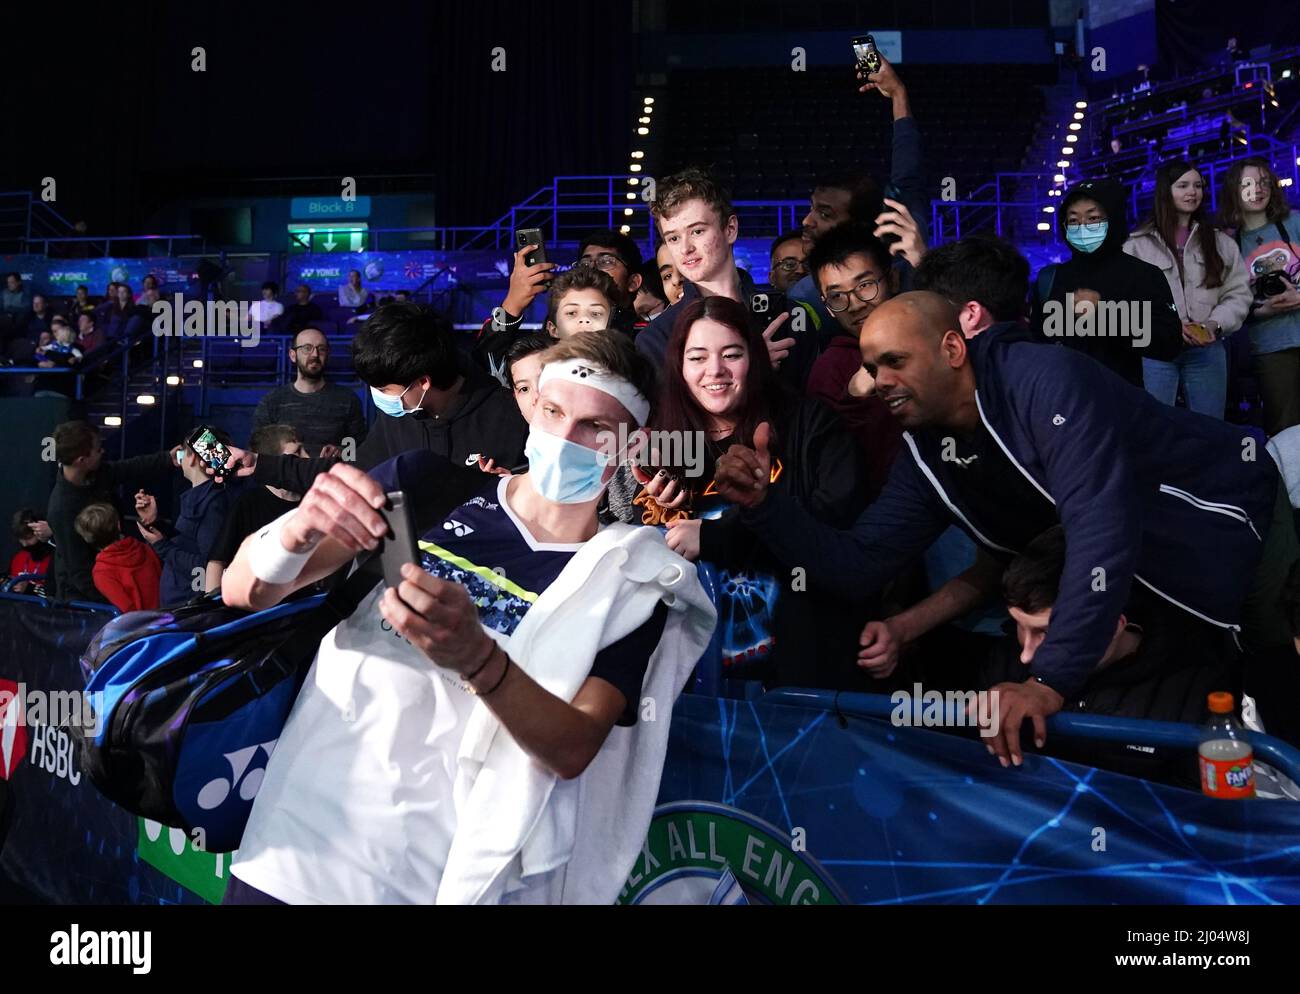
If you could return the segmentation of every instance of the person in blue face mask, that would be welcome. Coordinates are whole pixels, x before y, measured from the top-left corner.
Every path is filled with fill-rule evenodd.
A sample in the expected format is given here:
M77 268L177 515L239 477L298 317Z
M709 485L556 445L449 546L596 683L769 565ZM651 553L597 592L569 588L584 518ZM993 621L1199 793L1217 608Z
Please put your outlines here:
M223 597L244 607L266 607L375 546L386 525L377 510L387 492L403 490L421 540L398 585L380 585L324 640L276 747L241 843L225 903L613 903L645 841L665 753L673 703L712 635L716 614L693 568L653 529L599 522L596 503L648 417L655 376L651 364L622 336L583 331L545 351L529 428L527 472L498 478L479 474L475 495L456 504L438 493L451 466L427 451L406 452L364 473L354 467L338 466L295 509L243 544L223 579ZM332 850L354 855L331 861Z
M422 448L461 467L473 467L479 454L505 468L521 464L528 426L509 390L458 351L449 320L433 309L412 303L393 302L378 308L354 335L351 351L352 368L365 384L377 413L363 440L344 438L328 458L299 459L289 456L265 456L232 447L237 476L253 476L256 483L304 494L318 475L328 473L340 459L366 471L403 452ZM468 475L466 485L477 482L477 468Z
M1046 267L1039 273L1035 285L1032 327L1041 340L1058 343L1085 352L1136 386L1143 386L1143 358L1166 361L1177 358L1182 346L1182 324L1162 270L1122 251L1129 232L1125 217L1126 189L1115 180L1087 180L1069 189L1057 211L1059 232L1072 254L1068 261Z

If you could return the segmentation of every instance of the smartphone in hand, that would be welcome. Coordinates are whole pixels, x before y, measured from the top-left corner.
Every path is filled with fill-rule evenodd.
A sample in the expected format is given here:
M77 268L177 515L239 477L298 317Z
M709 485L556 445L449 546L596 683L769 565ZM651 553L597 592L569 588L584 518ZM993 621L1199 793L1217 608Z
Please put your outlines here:
M881 67L881 57L875 43L872 35L868 34L851 39L858 71L865 74L877 72Z
M751 297L750 306L751 313L768 321L773 319L788 310L788 300L786 294L777 290L756 291Z
M419 563L419 553L410 506L405 493L400 491L386 493L387 501L381 512L388 526L388 533L384 540L380 553L381 562L385 584L396 589L402 580L401 569L406 563Z
M533 251L524 256L524 263L527 267L550 261L547 256L543 234L539 228L526 228L515 231L516 243L516 250L529 246L536 246Z
M222 484L231 471L225 468L232 455L229 448L217 439L211 427L200 425L185 440L185 445L202 460L211 473L215 483Z

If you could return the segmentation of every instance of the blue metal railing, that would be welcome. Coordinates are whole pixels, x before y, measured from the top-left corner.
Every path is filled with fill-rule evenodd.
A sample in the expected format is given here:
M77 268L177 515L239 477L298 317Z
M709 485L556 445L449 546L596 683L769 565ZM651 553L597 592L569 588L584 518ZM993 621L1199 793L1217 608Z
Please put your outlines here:
M37 607L48 608L54 607L63 608L74 608L114 616L121 613L111 604L75 600L71 601L58 601L49 597L43 597L31 594L23 594L13 593L6 590L0 592L0 599L15 601Z
M104 256L111 256L111 244L126 242L166 242L166 255L172 255L175 241L198 241L200 253L206 252L206 242L202 236L190 234L153 234L149 235L115 236L92 236L26 237L22 239L27 251L33 251L33 246L41 245L39 254L49 255L49 245L78 244L102 245Z
M1062 712L1047 718L1048 731L1054 735L1092 741L1181 749L1197 750L1200 742L1200 729L1193 725L1161 721L1128 719L1097 715L1087 715ZM762 698L763 702L812 708L852 716L888 720L898 707L888 696L874 694L783 688L766 693ZM1300 785L1300 749L1269 735L1246 731L1256 759L1265 762ZM964 717L951 712L949 700L945 697L945 726L958 728L967 725Z

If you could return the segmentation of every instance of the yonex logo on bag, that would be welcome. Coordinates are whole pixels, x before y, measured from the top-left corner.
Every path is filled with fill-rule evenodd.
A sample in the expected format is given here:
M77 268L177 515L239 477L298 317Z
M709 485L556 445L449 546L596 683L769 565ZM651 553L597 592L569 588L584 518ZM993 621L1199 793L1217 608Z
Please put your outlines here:
M1061 414L1056 414L1052 419L1052 424L1059 427L1065 423L1066 419Z
M268 761L277 743L278 739L259 745L255 745L224 754L231 768L231 778L218 777L208 782L198 793L197 802L200 809L212 811L226 802L232 790L238 788L239 797L246 802L251 802L255 797L265 776L265 767L249 771L249 767L259 750L264 750Z

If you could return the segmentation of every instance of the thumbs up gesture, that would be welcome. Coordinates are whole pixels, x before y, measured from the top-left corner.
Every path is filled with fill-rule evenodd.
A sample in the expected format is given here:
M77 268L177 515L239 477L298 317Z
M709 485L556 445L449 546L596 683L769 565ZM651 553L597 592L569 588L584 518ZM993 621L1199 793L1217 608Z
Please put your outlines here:
M734 443L717 463L715 481L718 492L729 501L747 508L755 507L764 500L770 480L771 466L770 444L771 440L771 426L766 422L762 422L755 431L753 448Z

